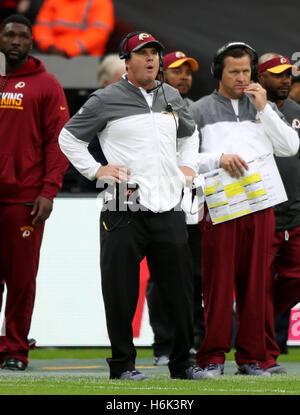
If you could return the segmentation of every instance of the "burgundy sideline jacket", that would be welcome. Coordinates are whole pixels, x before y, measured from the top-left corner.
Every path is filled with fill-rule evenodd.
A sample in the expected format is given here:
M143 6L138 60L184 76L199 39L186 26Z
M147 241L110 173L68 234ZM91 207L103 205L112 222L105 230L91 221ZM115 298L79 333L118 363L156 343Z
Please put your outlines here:
M52 200L62 185L64 173L68 166L68 161L61 151L58 142L58 134L69 118L69 110L63 89L53 75L47 72L42 62L30 55L28 60L21 68L0 78L0 203L18 203L33 202L40 195Z

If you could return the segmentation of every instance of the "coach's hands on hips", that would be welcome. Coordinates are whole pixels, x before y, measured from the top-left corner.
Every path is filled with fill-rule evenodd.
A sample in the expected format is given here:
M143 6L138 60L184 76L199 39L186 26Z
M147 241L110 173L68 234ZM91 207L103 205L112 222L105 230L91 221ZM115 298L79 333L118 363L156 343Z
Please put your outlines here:
M115 182L120 183L123 181L129 181L130 171L127 167L118 165L113 165L107 164L109 165L102 166L99 168L96 174L96 178L99 179L103 179L101 180L108 179L112 180Z
M50 215L53 208L53 202L49 199L42 196L38 196L34 203L33 208L30 215L34 216L32 223L33 226L38 226L42 224Z
M192 183L195 177L195 172L192 168L185 166L181 166L179 167L181 171L184 175L186 180L186 185L187 187L191 186Z

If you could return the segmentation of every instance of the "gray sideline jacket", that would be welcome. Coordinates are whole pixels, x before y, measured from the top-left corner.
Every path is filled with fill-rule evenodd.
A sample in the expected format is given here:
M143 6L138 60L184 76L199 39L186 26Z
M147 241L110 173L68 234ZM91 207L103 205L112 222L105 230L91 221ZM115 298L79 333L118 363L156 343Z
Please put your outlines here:
M189 110L198 127L200 142L200 151L205 152L214 153L218 159L222 153L229 154L237 154L247 162L257 157L270 153L279 156L291 156L297 153L299 145L299 139L297 133L288 125L283 116L277 109L276 105L268 102L262 112L258 112L250 97L246 95L238 101L238 119L235 113L231 100L215 91L213 93L197 101L190 106Z
M83 106L69 121L62 130L59 137L59 142L61 149L78 171L91 180L95 179L96 173L101 165L97 163L87 150L88 143L97 135L104 154L109 164L125 166L131 170L130 181L139 185L140 204L155 212L161 212L169 210L176 206L180 201L185 182L185 178L178 166L188 166L197 172L199 165L199 139L197 129L177 89L165 84L153 92L153 104L150 108L141 90L130 83L125 78L120 81L105 88L94 92ZM206 161L201 157L205 165L205 171L209 170L209 157ZM169 102L172 106L173 113L166 109Z

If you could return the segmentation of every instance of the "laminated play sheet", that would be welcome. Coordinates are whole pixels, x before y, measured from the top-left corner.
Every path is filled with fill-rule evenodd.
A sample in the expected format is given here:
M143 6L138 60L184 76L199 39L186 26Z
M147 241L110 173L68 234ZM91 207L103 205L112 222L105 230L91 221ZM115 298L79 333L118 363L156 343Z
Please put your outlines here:
M248 168L240 178L233 178L227 171L222 168L214 170L204 175L205 184L204 189L205 198L213 224L216 224L237 218L281 203L287 200L287 196L276 163L272 154L267 154L247 162Z

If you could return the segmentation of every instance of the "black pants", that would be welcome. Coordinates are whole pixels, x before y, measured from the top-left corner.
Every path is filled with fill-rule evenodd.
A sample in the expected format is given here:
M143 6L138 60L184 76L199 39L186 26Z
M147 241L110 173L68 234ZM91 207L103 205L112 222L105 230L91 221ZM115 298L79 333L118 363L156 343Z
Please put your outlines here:
M290 318L291 310L287 310L287 311L279 315L275 316L275 322L274 320L275 330L275 338L276 342L280 349L280 353L283 354L287 354L288 352L288 347L287 345L289 329L290 322Z
M169 355L170 353L172 341L172 333L170 319L170 312L164 299L164 295L156 281L158 277L151 274L148 281L146 293L149 313L149 320L153 331L154 337L153 350L154 356ZM194 335L190 347L194 347L196 350L199 349L204 339L205 333L204 310L202 303L202 289L201 266L201 233L198 225L187 225L188 237L188 242L192 257L193 280L194 286L194 301L193 306L194 316Z
M173 338L169 366L171 376L180 375L189 365L189 349L193 336L193 296L192 265L191 258L187 242L187 234L184 216L183 212L174 210L163 213L153 213L149 211L127 212L116 212L102 211L100 220L101 264L102 290L106 315L107 326L112 352L112 358L107 359L110 369L110 378L118 378L123 371L135 369L136 351L133 342L132 322L135 312L139 294L140 261L146 256L150 274L159 275L158 283L170 310Z

